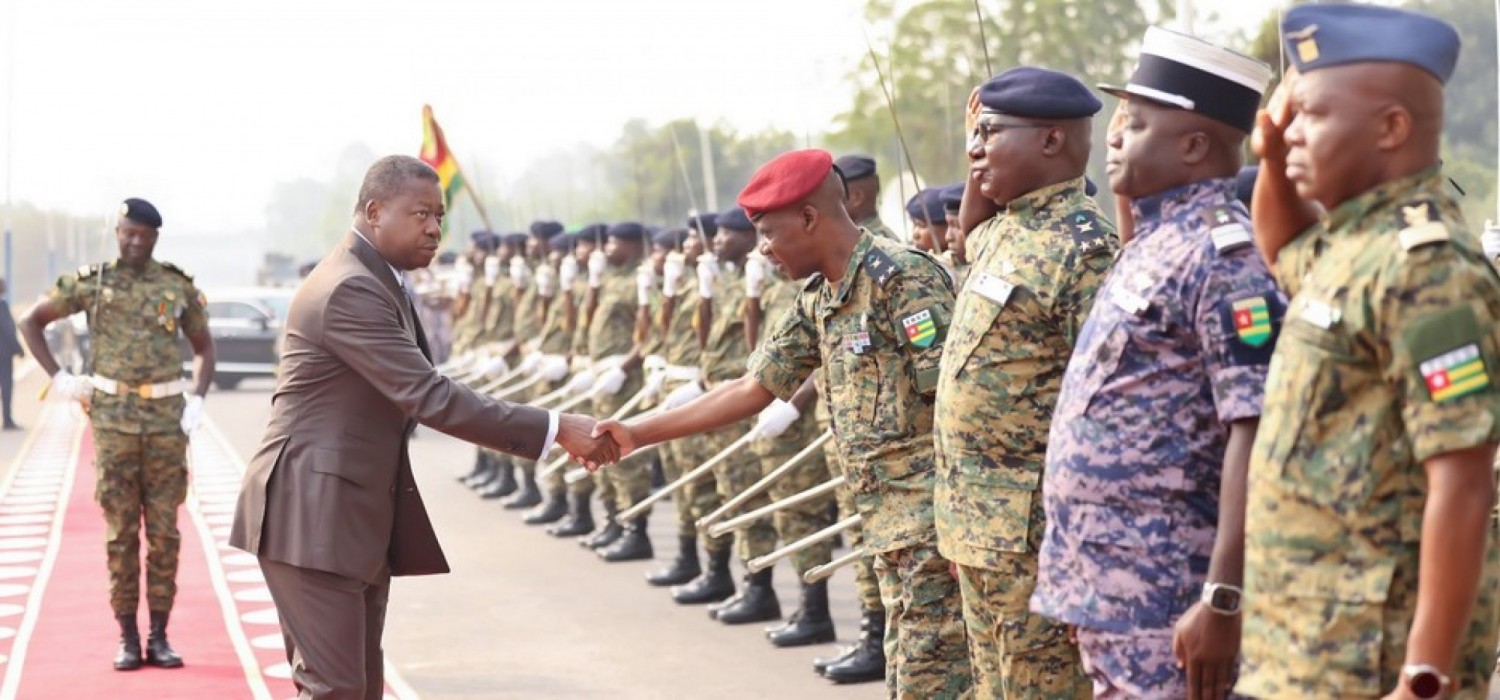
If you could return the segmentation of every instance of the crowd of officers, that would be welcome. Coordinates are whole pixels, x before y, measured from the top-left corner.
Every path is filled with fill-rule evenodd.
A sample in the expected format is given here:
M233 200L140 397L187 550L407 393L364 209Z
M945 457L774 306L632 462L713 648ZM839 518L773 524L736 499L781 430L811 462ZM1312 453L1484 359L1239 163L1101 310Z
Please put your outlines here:
M1128 83L1099 88L1121 99L1105 143L1120 223L1108 220L1084 175L1099 98L1074 76L1040 67L1014 67L976 87L967 117L969 178L920 192L906 205L916 232L908 247L874 215L880 180L873 159L852 154L824 164L814 152L788 153L756 173L737 207L661 231L630 222L566 232L555 222L536 222L527 234L475 234L467 289L453 309L455 358L446 368L483 391L617 419L680 408L748 375L777 397L754 419L640 452L658 459L672 495L679 551L647 580L728 625L781 619L766 556L785 544L802 586L798 609L766 634L777 647L832 642L825 576L835 530L853 547L861 615L861 642L814 667L834 682L885 680L890 697L1485 697L1494 663L1500 582L1490 465L1500 434L1500 399L1491 374L1500 358L1500 283L1478 238L1464 226L1437 166L1443 87L1459 54L1453 27L1421 14L1361 5L1305 5L1282 21L1292 70L1263 110L1271 67L1199 38L1152 28ZM648 559L649 457L635 456L595 473L481 451L467 484L559 537L573 537L608 562ZM762 217L792 206L813 206L830 167L843 184L843 210L859 228L843 279L792 280L775 261ZM738 497L734 516L780 501L787 506L725 534L723 504ZM1263 167L1259 181L1240 165L1252 131ZM729 573L732 557L750 565L738 586Z

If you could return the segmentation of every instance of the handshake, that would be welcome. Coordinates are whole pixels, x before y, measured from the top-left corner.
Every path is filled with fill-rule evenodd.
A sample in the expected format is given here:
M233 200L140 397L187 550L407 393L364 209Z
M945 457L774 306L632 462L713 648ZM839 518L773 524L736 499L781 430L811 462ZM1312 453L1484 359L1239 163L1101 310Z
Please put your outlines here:
M595 437L596 427L599 423L594 418L580 414L562 413L559 418L556 440L557 445L567 452L574 461L582 465L590 471L618 462L623 455L621 447L615 440L611 432L603 431Z

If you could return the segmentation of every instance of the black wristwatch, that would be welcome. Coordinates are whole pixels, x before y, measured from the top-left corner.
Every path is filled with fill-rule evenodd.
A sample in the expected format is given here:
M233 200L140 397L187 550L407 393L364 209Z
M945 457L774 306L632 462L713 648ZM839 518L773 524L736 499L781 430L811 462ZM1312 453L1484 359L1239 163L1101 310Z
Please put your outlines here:
M1433 666L1428 664L1408 664L1402 667L1401 675L1403 684L1414 697L1426 699L1440 697L1445 693L1451 682L1450 678Z
M1202 592L1201 601L1211 610L1216 613L1228 616L1238 615L1241 611L1243 592L1241 588L1228 584L1206 583Z

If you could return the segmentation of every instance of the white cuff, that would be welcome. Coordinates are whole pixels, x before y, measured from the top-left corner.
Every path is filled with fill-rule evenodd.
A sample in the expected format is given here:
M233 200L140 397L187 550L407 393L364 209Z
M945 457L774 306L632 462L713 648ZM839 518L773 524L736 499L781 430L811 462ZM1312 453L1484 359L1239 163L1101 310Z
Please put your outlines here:
M555 410L548 410L549 426L547 435L537 460L539 461L546 460L551 451L557 436L559 427L559 413Z

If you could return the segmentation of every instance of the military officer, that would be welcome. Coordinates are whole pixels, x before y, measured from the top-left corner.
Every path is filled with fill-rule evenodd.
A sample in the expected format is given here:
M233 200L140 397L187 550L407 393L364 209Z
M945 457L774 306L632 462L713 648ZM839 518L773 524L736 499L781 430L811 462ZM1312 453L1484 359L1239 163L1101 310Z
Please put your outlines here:
M469 363L473 358L480 327L479 317L483 315L489 284L498 279L499 271L498 262L488 263L500 246L501 236L488 231L476 231L471 234L471 247L460 270L465 270L459 295L452 308L452 351L455 357L467 359L459 371L467 373ZM476 457L473 469L463 476L459 477L459 481L478 491L489 489L504 479L510 482L508 493L514 490L514 482L510 470L502 470L492 451L476 448Z
M1494 382L1500 357L1500 283L1444 186L1439 161L1445 84L1459 56L1459 35L1452 26L1429 16L1381 6L1331 4L1294 6L1281 21L1287 54L1297 72L1257 121L1261 168L1252 208L1258 241L1290 303L1267 381L1262 426L1252 450L1245 537L1245 609L1242 676L1235 691L1259 697L1485 698L1494 664L1500 560L1491 512L1496 494L1491 464L1500 435L1500 390Z
M557 262L567 249L553 249L552 240L563 233L563 226L556 221L539 220L531 222L525 248L525 264L511 266L512 283L526 286L518 312L513 320L512 339L510 345L512 357L537 357L532 366L533 372L541 369L541 345L550 338L555 346L560 337L559 317L553 315L557 292ZM563 518L568 512L567 494L560 481L553 479L549 482L553 489L538 488L540 502L525 514L522 521L530 525L549 525ZM535 462L528 466L522 461L523 478L535 484ZM540 396L545 384L533 386L533 396ZM559 475L554 472L549 478Z
M970 682L958 588L946 560L936 551L932 520L932 404L943 338L951 315L952 291L938 261L896 242L881 239L855 225L844 208L845 186L828 152L807 150L782 154L757 171L738 199L762 236L761 252L799 278L810 277L791 312L783 315L750 360L748 373L683 407L628 424L604 421L597 430L610 432L623 450L710 430L748 418L778 398L790 401L819 366L828 367L827 383L836 434L864 524L864 546L874 554L887 614L887 690L891 697L953 698L967 692Z
M516 344L514 339L534 337L540 326L545 313L544 300L539 294L535 282L534 268L544 264L547 253L547 239L561 229L561 225L548 221L537 221L530 224L529 233L513 233L506 237L514 252L505 262L507 299L513 310L505 320L509 325L502 331L506 340L498 351L508 354L512 353ZM542 495L535 478L536 461L527 459L512 459L520 475L516 492L502 504L506 510L527 510L542 504Z
M587 275L582 273L595 248L596 233L603 230L603 224L594 224L567 235L565 252L558 259L558 284L562 315L556 340L548 339L542 346L548 354L542 360L557 370L550 378L553 388L561 388L568 366L587 358L587 299L589 292ZM566 485L569 501L569 514L547 529L548 534L561 538L575 537L580 538L594 532L595 526L590 501L598 486L595 479L590 478ZM612 529L616 538L621 530L613 521L614 503L612 497L603 498L610 519L605 529ZM563 473L559 471L549 477L554 488L562 488Z
M944 260L954 279L955 289L963 290L971 264L967 251L964 232L958 224L958 215L966 184L961 182L938 188L938 200L943 212L944 218L945 255Z
M601 222L585 226L576 234L574 256L578 272L575 284L576 307L574 317L574 333L570 365L576 370L569 383L580 382L581 390L591 390L596 378L593 371L591 354L592 320L599 305L608 259L604 252L605 237L610 225ZM605 475L596 473L593 477L594 488L590 493L597 493L605 514L605 525L591 535L578 540L579 545L588 549L597 550L612 544L624 534L624 528L613 519L617 509L617 498L614 484Z
M152 257L163 220L156 208L144 199L131 198L122 203L115 231L121 256L113 262L81 268L76 274L61 276L45 300L31 307L19 324L22 336L41 369L51 375L50 391L64 398L81 400L88 409L96 455L96 497L105 514L111 606L122 632L114 668L131 671L147 664L167 668L182 667L183 661L167 642L166 630L175 597L180 539L176 515L187 494L187 438L201 420L203 401L214 374L215 358L204 297L184 271ZM58 367L42 332L49 323L81 311L86 314L92 340L93 377L75 377ZM146 596L150 617L150 634L143 656L137 623L141 579L139 533L144 519L146 534ZM178 335L185 336L194 350L193 383L183 380Z
M526 236L513 233L499 235L495 251L484 259L483 291L476 290L479 313L478 330L474 338L474 347L484 354L477 374L468 382L474 389L506 372L508 368L504 358L508 346L512 344L514 321L517 314L516 285L510 272L510 263L524 246ZM496 478L475 486L481 497L488 500L512 497L520 488L515 475L517 467L530 461L513 458L509 455L482 447L476 447L495 468Z
M946 233L947 225L940 199L942 187L934 187L921 190L913 195L906 205L906 211L912 223L912 245L918 249L940 256L946 249Z
M847 154L836 159L835 165L843 175L848 188L844 206L857 225L880 237L892 240L899 240L898 236L880 219L878 211L880 184L876 161L871 156L860 154Z

